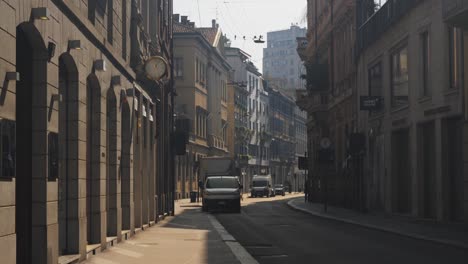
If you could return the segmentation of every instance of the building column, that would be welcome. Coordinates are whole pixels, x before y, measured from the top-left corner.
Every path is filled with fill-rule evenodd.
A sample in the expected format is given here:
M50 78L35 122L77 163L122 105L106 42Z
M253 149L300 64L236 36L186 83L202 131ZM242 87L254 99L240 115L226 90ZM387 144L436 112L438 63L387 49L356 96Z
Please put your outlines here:
M444 189L444 184L443 165L442 163L444 159L443 146L442 119L435 119L435 151L436 155L435 162L435 179L436 185L435 190L436 200L435 198L436 206L436 214L437 220L442 220L444 216L444 199L443 195Z
M142 157L141 153L142 145L142 124L143 120L141 103L142 97L138 95L135 95L137 100L135 106L134 104L135 113L133 117L133 128L134 126L133 133L133 186L134 208L133 212L134 218L134 228L142 228Z
M418 172L420 168L419 167L418 144L418 128L416 124L413 124L409 129L409 156L410 160L409 164L410 168L411 186L409 187L410 191L410 197L411 215L415 217L419 216L419 207L421 184L420 178Z
M463 209L464 221L468 223L468 122L467 124L468 118L468 30L463 30L463 52L464 56L463 63L463 72L464 98L465 98L464 102L465 114L463 132L464 143L463 152L464 161L463 172L463 178L464 182L463 189L464 198L463 203Z

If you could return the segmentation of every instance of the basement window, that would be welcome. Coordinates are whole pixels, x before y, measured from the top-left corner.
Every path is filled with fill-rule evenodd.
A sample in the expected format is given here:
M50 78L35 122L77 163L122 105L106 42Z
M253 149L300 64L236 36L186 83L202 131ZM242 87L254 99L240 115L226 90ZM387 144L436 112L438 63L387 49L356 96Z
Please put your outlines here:
M16 140L15 136L16 132L16 126L15 122L10 120L4 119L0 119L0 134L1 140L0 145L1 151L2 149L0 160L0 169L1 171L0 178L9 179L15 177L16 153Z

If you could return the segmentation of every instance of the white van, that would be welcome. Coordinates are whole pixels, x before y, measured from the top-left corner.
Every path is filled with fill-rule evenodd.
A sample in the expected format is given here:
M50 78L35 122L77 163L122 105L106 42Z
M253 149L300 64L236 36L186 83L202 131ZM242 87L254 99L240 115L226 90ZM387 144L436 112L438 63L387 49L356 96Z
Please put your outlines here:
M272 180L271 175L254 175L252 179L251 190L251 197L261 197L265 196L267 197L274 196L274 190L272 187Z
M240 214L241 209L241 205L242 187L237 176L209 176L206 180L203 186L202 185L203 190L202 209L204 211L210 211L213 209L231 209Z

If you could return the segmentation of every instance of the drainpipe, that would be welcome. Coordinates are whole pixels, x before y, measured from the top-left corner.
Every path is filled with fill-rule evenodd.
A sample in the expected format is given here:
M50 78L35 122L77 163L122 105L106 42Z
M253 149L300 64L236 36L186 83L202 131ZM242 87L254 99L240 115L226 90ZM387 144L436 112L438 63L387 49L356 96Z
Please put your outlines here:
M170 137L173 137L174 131L174 97L175 93L174 74L174 58L173 54L174 46L174 41L172 37L171 39L170 47L171 65L171 70L170 68L171 74L170 86L171 90L171 108L170 115L171 130ZM172 148L170 148L171 166L170 166L172 178L171 182L172 186L171 185L172 195L172 211L171 215L174 216L175 214L175 187L176 189L175 180L175 153Z

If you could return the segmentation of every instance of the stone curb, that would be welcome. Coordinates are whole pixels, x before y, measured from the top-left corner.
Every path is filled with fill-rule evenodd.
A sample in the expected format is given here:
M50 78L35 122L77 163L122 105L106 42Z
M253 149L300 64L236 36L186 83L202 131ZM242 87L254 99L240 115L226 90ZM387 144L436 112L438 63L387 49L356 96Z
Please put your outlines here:
M339 222L347 223L348 224L360 226L368 229L380 231L395 234L406 237L419 240L435 243L447 245L463 249L468 249L468 244L460 242L449 240L433 238L427 236L411 233L407 233L396 229L390 228L369 224L367 224L355 221L323 214L321 213L313 212L313 211L301 208L293 204L294 201L299 199L295 199L288 202L287 201L287 205L291 208L297 211L305 213L318 217ZM303 200L303 198L300 199Z

